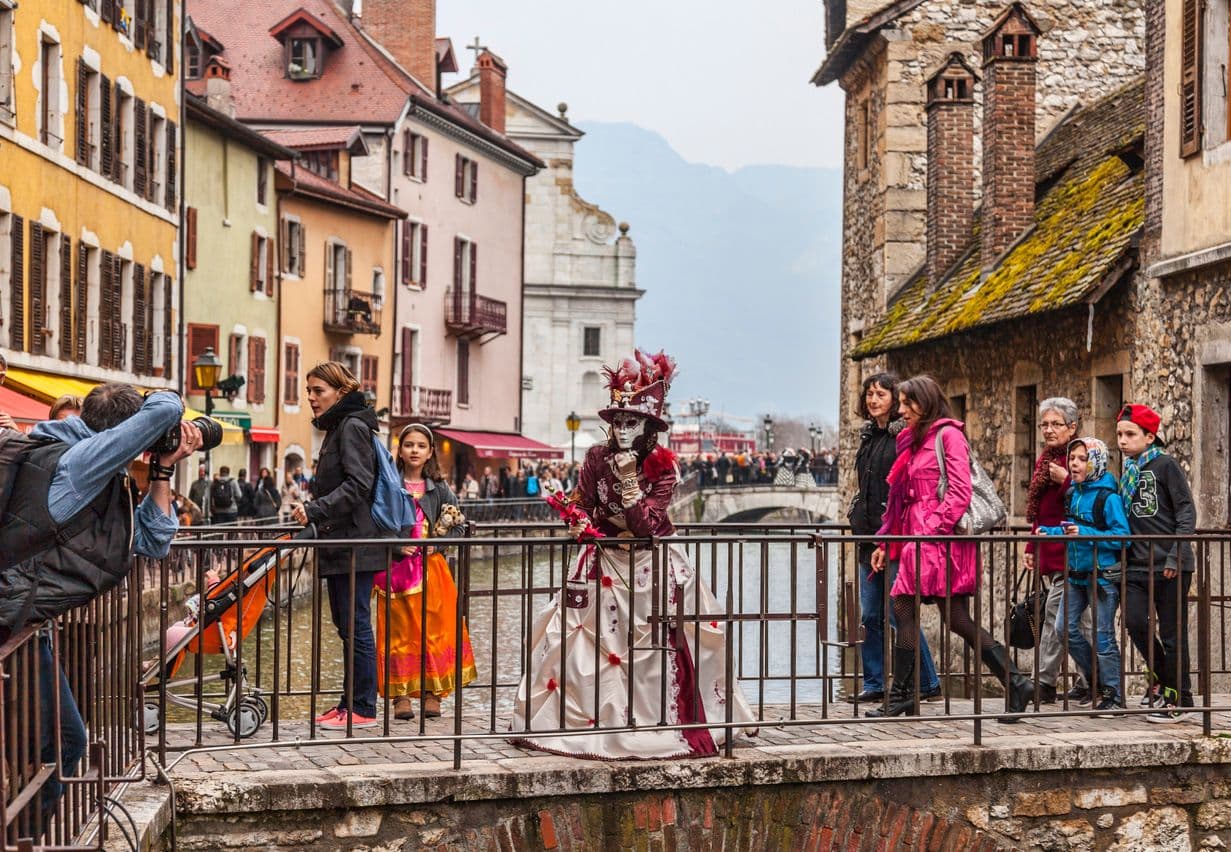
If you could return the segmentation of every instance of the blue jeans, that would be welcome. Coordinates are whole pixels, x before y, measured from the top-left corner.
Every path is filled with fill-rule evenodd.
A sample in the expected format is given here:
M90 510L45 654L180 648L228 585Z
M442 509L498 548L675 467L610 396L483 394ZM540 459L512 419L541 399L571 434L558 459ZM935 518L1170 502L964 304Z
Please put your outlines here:
M1091 577L1091 582L1097 590L1093 596L1096 602L1098 673L1098 686L1114 691L1117 702L1122 702L1120 675L1121 656L1117 643L1115 621L1119 600L1118 586L1098 583ZM1090 684L1094 684L1092 677L1092 649L1081 624L1082 614L1091 604L1091 586L1081 586L1070 582L1068 586L1066 611L1057 614L1056 633L1067 633L1069 654Z
M866 691L883 692L885 684L883 663L884 657L884 615L886 588L891 589L898 570L898 561L890 561L886 571L873 573L869 564L863 563L858 565L861 618L864 634L860 648L863 668L863 687ZM933 659L926 640L920 630L919 649L921 671L919 680L921 691L932 691L940 687ZM889 615L891 625L897 628L891 605Z
M60 706L60 722L58 732L62 772L64 777L76 776L78 763L86 751L87 734L76 703L64 672L54 663L50 638L44 634L39 636L39 698L41 714L40 739L40 761L46 765L56 762L57 732L55 728L54 705L58 689ZM44 817L50 816L64 791L59 775L52 775L41 790L41 807Z
M337 703L338 708L347 709L346 692L353 679L353 702L350 708L356 715L374 718L376 714L376 653L371 618L371 600L375 573L364 572L355 574L355 595L350 594L350 574L326 576L326 580L332 620L343 643L343 658L345 675L342 695ZM348 636L352 608L354 613L354 641Z

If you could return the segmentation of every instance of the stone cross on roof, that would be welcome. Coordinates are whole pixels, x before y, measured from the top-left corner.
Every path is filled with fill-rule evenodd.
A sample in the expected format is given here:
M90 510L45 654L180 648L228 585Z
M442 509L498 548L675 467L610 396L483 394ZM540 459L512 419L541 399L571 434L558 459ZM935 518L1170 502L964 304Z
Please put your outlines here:
M475 60L476 65L481 52L487 50L486 46L482 45L479 37L476 36L473 44L466 45L466 49L470 50L474 52Z

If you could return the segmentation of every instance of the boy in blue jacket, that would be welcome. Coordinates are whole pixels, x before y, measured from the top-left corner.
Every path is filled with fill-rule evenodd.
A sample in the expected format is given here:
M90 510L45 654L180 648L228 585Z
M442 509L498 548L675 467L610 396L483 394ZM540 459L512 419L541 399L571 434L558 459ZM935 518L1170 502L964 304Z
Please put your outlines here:
M1119 601L1118 583L1121 572L1121 541L1073 541L1067 545L1068 575L1067 606L1060 611L1056 626L1057 633L1068 633L1069 653L1089 683L1098 685L1097 710L1104 711L1123 708L1120 678L1121 659L1116 637L1115 619ZM1130 532L1127 516L1115 476L1107 470L1109 454L1105 443L1094 437L1081 437L1069 443L1068 464L1072 484L1066 495L1066 520L1062 526L1040 527L1039 534L1077 536L1128 536ZM1079 626L1082 614L1093 602L1095 609L1098 663L1097 682L1092 673L1092 647Z

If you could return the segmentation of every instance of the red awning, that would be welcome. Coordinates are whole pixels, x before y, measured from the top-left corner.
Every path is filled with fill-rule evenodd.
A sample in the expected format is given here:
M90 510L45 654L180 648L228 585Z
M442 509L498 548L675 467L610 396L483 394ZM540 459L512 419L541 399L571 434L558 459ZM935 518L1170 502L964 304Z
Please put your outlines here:
M564 459L564 451L516 434L508 433L476 432L450 429L437 429L436 433L473 448L477 457L486 458Z
M49 413L49 406L21 394L9 388L0 387L0 411L7 413L27 432L37 423L48 419Z
M280 439L280 433L277 428L267 427L259 427L253 426L248 431L249 439L251 443L278 443Z

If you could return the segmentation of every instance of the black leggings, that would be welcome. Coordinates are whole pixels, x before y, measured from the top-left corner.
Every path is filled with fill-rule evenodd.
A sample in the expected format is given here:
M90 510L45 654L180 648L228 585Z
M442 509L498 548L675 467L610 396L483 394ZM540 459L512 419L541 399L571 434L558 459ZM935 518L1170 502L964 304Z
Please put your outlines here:
M977 625L970 614L971 595L955 595L949 598L948 628L960 637L973 650L976 644L976 637L981 637L980 642L983 649L991 648L996 642L988 632ZM919 620L913 595L899 595L892 598L893 611L897 622L895 647L914 651L919 635ZM942 623L946 621L946 603L944 599L935 599Z

